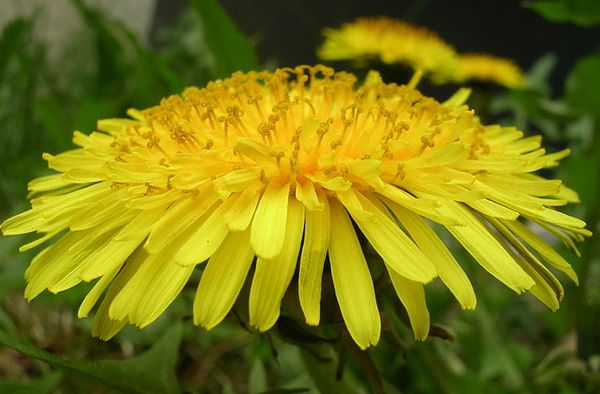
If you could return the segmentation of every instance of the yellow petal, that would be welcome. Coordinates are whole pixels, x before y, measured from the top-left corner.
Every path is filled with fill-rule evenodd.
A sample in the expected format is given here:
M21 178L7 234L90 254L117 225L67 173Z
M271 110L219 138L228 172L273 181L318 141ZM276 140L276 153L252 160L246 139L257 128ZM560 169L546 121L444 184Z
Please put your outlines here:
M328 198L322 194L321 203L324 209L320 210L306 210L306 216L304 238L300 263L298 283L299 297L300 304L306 320L306 324L318 326L320 318L320 304L322 279L324 264L330 237L330 216Z
M28 183L28 190L31 192L47 192L52 190L61 189L73 185L73 183L64 179L63 174L55 174L37 178L33 180Z
M238 138L235 144L234 151L247 157L259 165L265 172L269 173L272 169L276 168L276 162L271 154L272 150L271 146L256 140L245 138Z
M466 226L445 226L448 230L463 246L485 269L510 288L516 292L520 293L531 288L535 283L531 277L525 273L522 269L498 242L481 222L466 209L457 203L451 201L447 201L443 208L449 214L453 214L464 222Z
M376 192L392 201L413 211L438 223L451 225L458 224L457 219L451 217L443 216L437 211L438 204L434 199L416 198L400 188L387 184L383 187L376 189Z
M563 227L585 228L586 223L579 219L570 216L561 212L543 207L543 203L528 195L523 193L514 192L509 195L486 185L481 182L477 182L473 185L485 192L488 197L505 206L516 211L523 213L531 217ZM561 204L560 200L556 200ZM548 205L548 201L544 205Z
M417 168L426 168L438 166L448 166L464 157L468 153L462 142L452 142L438 149L429 151L423 154L402 162L405 170Z
M576 273L568 262L542 239L532 231L523 223L516 221L513 222L503 221L501 222L512 232L538 253L550 264L567 275L576 283L578 283L578 278Z
M527 274L531 276L535 282L535 285L529 290L536 298L553 311L559 310L560 304L562 297L559 292L563 291L559 281L554 276L551 272L538 269L532 265L527 263L526 260L521 258L523 268Z
M554 197L565 200L571 203L579 203L580 201L579 197L576 191L565 186L565 185L561 184L560 187L559 191L554 195Z
M323 203L320 201L315 190L313 182L309 180L305 180L303 183L299 182L296 185L296 189L295 193L296 199L304 204L308 210L322 210L324 207Z
M163 193L152 195L144 195L140 197L128 199L127 204L128 208L133 209L153 209L162 207L165 205L183 198L182 193L177 190L173 189L167 191Z
M330 199L331 219L331 234L329 248L329 255L332 275L336 296L346 325L351 336L361 349L365 349L378 343L380 335L381 323L373 285L369 270L357 237L349 217L345 210L335 199Z
M81 282L80 274L87 266L89 260L96 254L98 250L104 250L114 235L115 231L111 231L96 237L89 233L86 237L95 240L89 244L91 248L81 250L68 256L58 256L52 264L54 266L48 270L45 275L47 282L46 286L50 292L57 293L66 290L76 285ZM122 258L118 257L120 265L130 255L128 254ZM108 256L112 259L112 254ZM31 280L32 284L36 280ZM50 274L52 271L54 275Z
M181 291L191 275L195 266L185 267L175 263L173 256L175 252L181 244L182 240L177 240L169 247L165 248L159 252L151 255L146 254L146 258L140 263L139 267L115 297L110 306L109 317L113 320L122 320L127 319L131 324L135 324L142 328L153 322L157 317L161 315Z
M249 167L231 171L225 175L216 179L215 182L215 187L217 190L221 190L225 192L238 192L246 189L249 184L260 179L261 177L261 170L257 167Z
M409 210L393 203L388 205L393 212L410 234L420 248L429 258L435 266L441 279L453 294L461 305L463 309L474 309L476 305L476 297L472 286L467 275L464 272L452 254L435 232L423 219Z
M519 217L519 213L502 205L486 199L482 199L476 201L468 202L468 205L474 209L489 216L511 220L515 220Z
M258 187L251 186L241 192L237 200L224 215L223 219L229 228L230 231L244 231L250 224L254 215L261 194Z
M142 235L146 236L151 230L156 223L157 220L163 216L167 208L165 204L162 205L150 210L134 211L137 215L132 217L128 222L118 233L112 241L117 242L133 239L138 239Z
M19 247L19 252L24 252L32 249L38 246L57 235L65 229L67 225L65 222L65 226L57 229L53 231L49 232L43 236L35 240L23 245Z
M193 197L180 201L172 205L157 222L153 228L144 246L149 253L155 253L159 251L173 240L181 236L187 229L191 225L204 215L217 200L217 196L204 196Z
M223 219L224 213L228 212L238 199L240 195L233 195L228 198L217 207L211 210L202 218L197 222L191 226L190 237L184 242L175 255L175 261L180 264L185 265L193 265L198 264L208 259L220 246L229 231L227 224Z
M459 88L450 98L443 102L443 105L449 107L459 107L464 104L465 104L468 99L470 95L472 90L469 88Z
M78 318L84 318L88 316L90 311L95 305L100 297L106 289L110 284L119 271L119 269L117 269L112 272L102 277L94 286L88 293L80 305L78 312Z
M327 177L323 178L310 175L305 175L312 181L320 185L324 188L333 191L347 191L352 187L352 183L345 178L340 176L337 176L330 178Z
M97 125L97 130L103 131L112 135L117 135L121 133L123 128L135 125L139 125L139 122L130 119L120 118L110 118L98 120ZM141 117L143 118L143 114Z
M347 163L345 167L349 174L362 178L369 179L377 178L381 174L382 170L382 161L374 159L363 159L359 160L354 160Z
M45 152L42 156L48 163L48 167L57 171L66 172L72 169L84 168L91 172L104 166L107 163L103 160L82 149L76 149L72 150L66 151L54 156Z
M254 254L250 242L250 230L240 232L230 232L219 248L210 258L203 272L194 301L194 324L200 325L209 330L221 322L233 305L243 285L254 258Z
M505 248L521 266L529 276L533 278L535 285L529 290L533 295L555 312L559 307L559 302L565 293L561 284L557 279L526 247L512 232L498 220L494 218L489 218L490 222L497 228L504 237L503 241L509 245ZM500 235L496 236L501 239Z
M127 193L123 189L124 193L115 193L115 195L109 195L92 204L85 209L81 209L73 216L69 227L71 231L76 231L83 230L94 227L101 223L110 217L114 218L118 218L127 212L127 208L123 202L116 199Z
M25 291L25 297L30 301L47 288L50 283L61 277L63 272L77 265L77 259L83 256L80 254L70 254L68 251L71 246L90 234L84 231L80 232L69 232L52 245L46 248L34 258L25 273L25 278L28 282Z
M85 268L79 272L79 277L84 280L88 281L107 274L121 265L142 243L147 236L158 219L163 214L164 210L156 209L141 212L136 216L113 237L109 242L93 251L86 259L83 264Z
M250 292L249 307L250 324L261 331L265 331L272 327L279 317L281 300L290 283L294 273L301 243L304 224L304 206L293 198L289 200L286 225L283 231L285 242L279 254L272 258L268 259L260 257L258 258Z
M355 195L365 211L372 215L370 220L363 214L357 211L355 205L347 205L347 198L342 201L363 233L389 267L405 277L422 283L426 283L432 280L437 274L435 267L406 234L383 212L364 196L356 191L348 191Z
M92 325L92 335L106 341L110 339L116 335L126 324L126 320L114 320L109 317L107 312L108 306L103 306L106 304L102 303L95 316Z
M4 222L0 226L4 235L11 235L22 234L35 231L44 226L52 217L76 210L83 204L86 204L112 192L108 182L103 182L86 187L62 196L44 196L32 201L32 205L35 202L34 208L9 218Z
M106 220L100 223L100 225L90 229L82 230L88 235L72 245L67 251L72 254L81 252L86 250L91 251L97 249L106 242L99 243L99 239L110 233L110 238L116 236L116 232L120 232L124 225L129 224L136 216L137 212L131 211L118 216L106 218Z
M112 282L99 308L94 317L92 327L92 335L99 337L104 340L108 340L118 333L123 328L126 323L125 319L118 320L114 319L109 316L109 310L113 301L123 288L131 279L136 272L147 257L147 253L139 248L130 258Z
M529 174L513 174L515 175L505 174L481 173L477 175L478 179L491 186L499 188L503 190L514 190L535 196L545 196L558 193L561 188L561 182L557 180L549 180L539 177L530 177Z
M251 241L254 249L257 256L267 259L273 258L279 254L284 244L286 223L286 218L288 211L288 206L289 190L290 184L278 185L274 183L270 183L266 188L256 210L251 230Z
M388 269L393 286L400 300L406 309L414 335L416 340L425 340L428 336L430 325L430 317L426 303L423 284L409 280L393 271Z
M524 217L530 220L549 232L555 236L562 241L565 246L574 253L577 257L581 257L581 254L578 249L572 238L574 234L566 232L554 225L541 220L524 215Z

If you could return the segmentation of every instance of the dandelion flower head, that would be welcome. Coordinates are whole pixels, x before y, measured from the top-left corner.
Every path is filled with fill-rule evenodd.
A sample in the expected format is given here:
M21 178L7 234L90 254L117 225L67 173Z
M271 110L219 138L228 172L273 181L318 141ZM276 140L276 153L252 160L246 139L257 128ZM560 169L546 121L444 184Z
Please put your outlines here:
M453 48L431 31L423 27L418 27L393 18L385 17L361 17L352 22L346 23L338 29L329 28L324 30L325 41L318 51L319 58L325 60L347 60L360 59L366 57L375 57L387 64L401 63L430 75L434 81L444 81L450 79L455 72L457 56Z
M321 66L302 66L267 72L238 73L200 88L193 87L144 111L129 110L130 119L100 119L97 131L87 135L75 131L73 141L79 148L55 155L43 154L50 168L58 173L33 180L29 186L32 208L3 222L4 235L37 232L42 237L20 248L25 251L56 237L55 241L36 256L26 272L28 300L46 290L57 293L83 282L96 282L79 308L79 317L86 317L97 303L92 333L109 339L128 323L144 328L162 314L186 284L195 269L202 271L193 307L193 322L210 330L229 313L247 277L250 281L249 324L263 332L272 327L279 317L282 298L292 281L297 281L299 302L308 325L319 325L322 277L330 274L343 320L354 341L363 349L379 342L380 318L369 265L380 264L406 308L416 337L426 338L430 325L423 286L438 276L465 309L474 309L477 299L469 279L431 224L436 223L461 244L487 271L518 294L527 290L555 310L564 290L546 264L577 280L572 268L525 223L532 223L553 233L576 251L574 242L589 234L583 222L553 209L576 199L576 194L556 180L546 180L532 172L555 164L569 152L546 153L540 146L540 137L526 137L515 128L483 125L464 103L468 92L461 90L443 104L422 95L414 87L383 83L374 73L358 88L353 75ZM381 258L368 263L359 241L363 236Z
M526 78L521 69L511 60L486 54L476 53L461 54L458 58L457 73L456 79L458 82L473 81L478 81L498 84L510 88L523 88L527 86Z

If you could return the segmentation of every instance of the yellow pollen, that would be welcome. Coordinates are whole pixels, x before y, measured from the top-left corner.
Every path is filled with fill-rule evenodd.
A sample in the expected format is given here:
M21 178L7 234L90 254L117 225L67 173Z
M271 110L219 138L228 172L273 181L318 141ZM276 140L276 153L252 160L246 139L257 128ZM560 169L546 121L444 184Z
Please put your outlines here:
M295 185L296 177L306 177L313 182L316 192L322 187L348 187L335 183L328 183L328 179L338 173L337 167L345 169L340 174L351 179L352 186L358 190L370 190L373 160L379 160L382 180L405 179L407 171L401 164L425 152L443 148L446 143L454 141L458 136L453 134L460 118L462 129L472 123L470 136L482 132L483 128L474 117L465 116L470 110L465 106L459 107L445 106L432 99L423 96L411 86L385 85L379 78L356 88L356 79L353 75L318 65L282 69L272 72L235 73L231 78L210 83L204 88L187 88L182 95L165 98L159 105L140 112L145 122L126 126L128 131L116 136L109 145L120 152L114 159L123 163L135 162L133 152L145 149L150 157L155 157L164 174L147 180L154 187L191 190L212 179L224 176L233 169L239 171L252 168L260 170L260 178L250 182L267 185L271 180ZM469 157L473 157L480 149L475 138L464 138ZM411 83L415 84L421 75L416 72ZM486 155L490 148L483 148Z

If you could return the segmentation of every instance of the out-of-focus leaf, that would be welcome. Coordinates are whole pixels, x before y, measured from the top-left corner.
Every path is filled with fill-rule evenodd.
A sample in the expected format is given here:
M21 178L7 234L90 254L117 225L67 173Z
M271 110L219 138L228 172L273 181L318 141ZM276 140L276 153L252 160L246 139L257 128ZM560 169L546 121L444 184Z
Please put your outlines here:
M206 43L202 21L198 12L191 8L183 12L177 24L158 31L155 38L160 49L157 54L153 54L152 59L156 60L158 54L159 64L164 64L181 81L183 86L192 85L204 86L210 78L209 71L215 68L213 57ZM179 88L172 91L179 91Z
M135 68L132 74L132 78L135 78L135 87L133 98L134 104L138 107L154 105L160 98L172 93L178 93L185 87L181 77L171 70L165 62L162 56L153 53L142 45L138 37L124 25L120 23L115 23L115 27L122 33L135 52L137 58L134 66Z
M525 382L522 372L506 346L498 335L491 316L482 302L479 301L476 313L480 327L482 346L481 365L479 375L489 380L498 377L502 379L508 387L515 389L523 386Z
M2 78L4 72L12 55L21 50L23 46L24 40L26 40L32 28L32 21L19 18L8 23L3 30L0 39L0 78Z
M565 99L569 105L578 110L585 111L600 119L600 52L582 58L578 61L573 70L567 79ZM600 0L596 3L600 6Z
M353 394L364 393L364 390L357 385L349 374L344 374L342 379L338 380L331 378L336 375L337 363L333 361L325 362L318 360L312 353L301 347L300 350L304 365L313 382L320 392L325 393L342 393ZM333 359L335 358L330 347L322 345L314 348L317 353L324 358Z
M595 124L594 117L590 114L586 114L568 124L567 124L564 130L564 134L570 141L574 142L585 150L589 150L593 142L594 136L594 130Z
M250 372L248 384L248 393L253 394L261 393L267 390L267 378L265 369L264 364L262 360L256 357L253 362Z
M60 102L54 98L46 97L48 98L40 98L33 103L35 116L39 119L46 130L49 138L51 138L54 144L54 149L65 149L71 146L71 130L68 129L68 120L67 115L64 111Z
M543 132L544 136L550 139L555 140L560 139L561 135L561 129L560 122L570 115L569 109L564 103L552 101L545 97L542 93L535 91L525 91L513 90L504 95L494 98L489 107L491 113L495 114L508 112L513 114L514 118L508 123L522 130L529 130L528 123L532 124Z
M308 388L290 388L292 389L284 388L276 388L274 389L273 389L261 392L260 394L296 394L309 392L312 391Z
M23 382L8 380L0 381L0 393L21 394L43 394L53 392L56 386L59 382L62 376L60 373L51 373L45 375L38 380L31 382Z
M97 56L96 60L97 68L97 82L95 86L101 91L109 91L115 88L110 82L113 82L126 79L130 70L125 58L126 56L123 46L115 36L111 24L101 12L89 6L83 0L71 0L74 6L80 14L83 19L85 24L93 33Z
M325 338L317 334L318 331L304 324L300 323L296 320L287 316L281 316L276 323L276 328L278 333L282 339L288 342L301 345L325 343L335 343L336 339Z
M38 348L29 343L11 336L4 331L0 329L0 343L16 350L32 358L43 361L55 367L82 374L105 385L127 393L176 393L180 392L174 372L174 368L177 360L178 350L182 335L182 325L175 325L166 332L160 340L156 342L152 348L137 357L123 361L106 360L91 362L76 362L65 360Z
M597 0L542 0L534 2L531 6L534 10L547 19L555 23L568 22L583 26L591 26L600 23L600 2Z
M75 129L84 131L86 133L96 128L98 119L113 117L118 114L118 110L119 100L103 100L88 96L83 99L79 104L73 120L73 125ZM72 130L64 130L63 132L70 136L72 135Z
M3 299L5 294L10 290L24 286L24 282L23 273L26 265L22 264L23 255L18 255L18 257L4 260L0 267L0 299ZM4 237L0 238L0 256L11 256L22 242L22 236L18 237Z
M504 116L509 115L508 119L503 119L502 123L511 125L523 130L538 129L549 140L564 143L566 137L572 137L574 131L571 127L568 136L565 131L571 123L576 128L575 124L585 112L575 107L574 104L562 99L551 99L552 92L550 82L551 74L556 62L556 56L548 53L538 60L527 73L530 84L530 89L521 91L515 90L494 97L490 104L489 109L492 114ZM582 132L576 139L583 140L584 136ZM576 78L572 78L577 83Z
M255 51L252 45L237 26L230 18L216 0L190 0L191 4L199 14L202 20L206 42L214 57L216 68L214 77L219 78L226 77L236 71L243 71L256 70L258 67L258 59Z
M550 80L551 74L555 67L557 62L557 56L551 52L543 56L536 61L527 72L527 79L530 89L540 92L547 96L551 95L550 88Z

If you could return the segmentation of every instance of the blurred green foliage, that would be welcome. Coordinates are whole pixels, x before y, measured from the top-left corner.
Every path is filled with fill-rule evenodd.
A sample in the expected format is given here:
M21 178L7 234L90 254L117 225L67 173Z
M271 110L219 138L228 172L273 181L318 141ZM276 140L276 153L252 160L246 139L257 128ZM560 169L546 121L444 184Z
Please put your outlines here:
M471 393L571 393L600 391L600 319L600 274L596 236L583 246L582 259L570 258L581 278L581 287L566 284L567 301L559 312L551 313L529 296L517 297L488 277L464 251L459 257L474 282L480 283L477 311L463 312L439 282L427 288L428 301L435 324L432 337L423 343L414 341L401 305L385 295L394 292L389 283L378 283L383 319L382 344L369 352L360 352L343 335L339 318L327 322L319 329L307 327L292 316L283 315L273 331L261 336L244 326L242 305L222 324L209 333L191 325L189 317L195 288L187 287L163 317L143 331L129 327L108 343L90 337L90 321L75 319L74 311L88 289L83 285L57 295L44 294L29 305L22 299L23 273L34 252L18 254L17 249L24 237L0 238L0 344L0 392L21 393L131 392L322 393L413 392ZM65 47L59 65L48 61L48 46L34 32L44 15L40 13L8 23L0 36L0 219L26 208L26 182L48 171L40 157L42 151L59 152L71 148L71 130L90 132L98 119L123 115L128 107L143 108L157 103L161 97L180 92L187 85L204 85L208 80L224 77L234 71L259 68L253 46L215 0L192 0L177 24L157 33L157 48L148 48L134 33L81 0L71 0L86 28ZM543 134L556 148L570 147L574 153L560 167L558 176L581 193L582 204L574 208L596 231L599 218L600 145L597 140L600 117L600 53L579 59L566 82L564 97L555 98L548 82L555 62L552 55L541 58L528 74L532 89L525 91L474 92L474 102L486 103L483 115ZM533 8L552 21L572 21L586 26L599 21L597 1L546 1L534 2ZM330 277L324 277L325 286L331 288ZM294 296L283 303L294 304ZM478 95L490 96L477 102Z
M531 6L533 9L549 20L557 23L564 22L574 23L583 26L591 26L600 23L600 3L596 0L537 0Z

